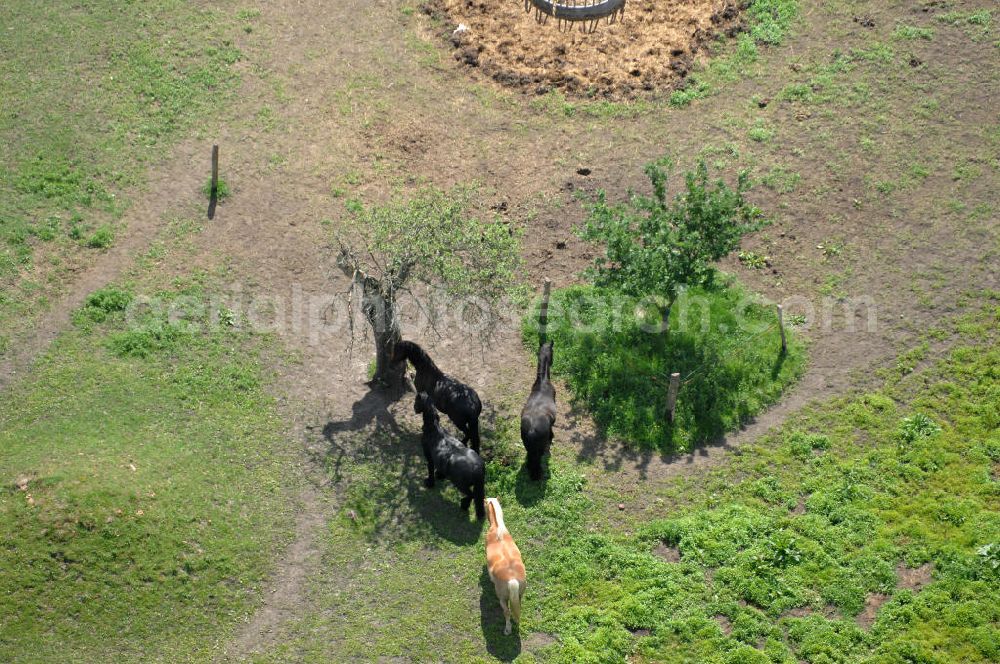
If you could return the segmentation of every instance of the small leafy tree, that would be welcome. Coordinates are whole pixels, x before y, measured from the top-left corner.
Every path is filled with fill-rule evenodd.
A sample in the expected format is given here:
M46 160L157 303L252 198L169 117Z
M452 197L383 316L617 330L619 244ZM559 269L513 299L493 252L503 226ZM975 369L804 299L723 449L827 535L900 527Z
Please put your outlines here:
M645 172L652 182L653 197L632 194L624 203L609 204L603 191L599 191L580 234L584 240L605 243L605 255L596 259L592 275L597 285L612 286L635 298L650 295L660 296L659 312L665 330L671 307L682 286L709 286L715 274L712 264L738 247L743 235L761 226L761 212L744 200L743 194L749 187L748 174L741 171L735 191L720 180L710 183L706 164L700 161L695 171L685 173L685 189L668 199L667 182L672 170L672 160L664 158L646 166Z
M432 189L423 190L410 200L392 202L386 205L366 207L356 203L349 204L351 215L349 232L337 237L338 250L335 262L361 294L361 310L373 333L376 351L376 362L373 383L390 388L400 388L405 367L391 363L392 352L401 335L398 307L400 295L416 284L423 284L465 303L473 302L486 323L480 330L488 335L501 318L499 306L506 297L518 293L518 278L521 265L519 230L495 219L485 221L467 215L472 190L464 188L448 192Z

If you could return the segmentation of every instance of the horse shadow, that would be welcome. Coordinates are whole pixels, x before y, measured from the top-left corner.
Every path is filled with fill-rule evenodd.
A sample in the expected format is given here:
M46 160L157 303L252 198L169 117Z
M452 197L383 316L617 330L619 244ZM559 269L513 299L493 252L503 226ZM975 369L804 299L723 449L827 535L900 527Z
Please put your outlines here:
M370 509L355 509L355 518L371 519L364 527L373 539L385 542L426 540L429 535L457 544L471 544L480 537L483 523L470 518L471 508L466 512L460 509L457 491L445 489L451 484L439 480L433 488L425 487L426 461L422 453L420 429L396 419L413 411L404 393L372 389L352 405L352 417L339 421L329 420L321 428L327 449L320 459L333 484L347 497L345 505L349 508L352 500L362 502ZM350 466L355 472L344 472Z
M542 478L536 481L531 479L526 460L522 464L517 476L514 488L515 497L520 505L527 507L533 506L545 498L547 490L547 485L551 472L549 468L550 454L545 454L542 460Z
M505 620L493 583L490 579L486 566L484 564L480 578L481 593L480 602L480 608L481 628L488 652L497 659L506 662L512 661L521 653L522 647L519 623L513 623L513 632L509 635L503 635Z

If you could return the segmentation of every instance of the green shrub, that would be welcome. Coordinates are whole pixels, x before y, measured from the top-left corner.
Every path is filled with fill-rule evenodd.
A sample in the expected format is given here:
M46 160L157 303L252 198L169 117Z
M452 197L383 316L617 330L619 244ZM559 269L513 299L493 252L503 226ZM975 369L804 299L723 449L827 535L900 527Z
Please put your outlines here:
M897 27L893 34L894 38L906 40L914 40L918 39L931 40L933 37L933 29L907 25L902 25Z
M126 310L132 300L132 294L112 286L95 291L89 295L82 310L83 315L95 322L104 322L110 314Z
M112 334L109 338L108 344L113 353L121 357L131 357L146 358L158 352L172 348L187 334L180 326L164 322L143 326Z
M221 202L229 198L231 192L229 186L225 180L220 177L217 182L215 193L217 202ZM212 179L207 179L202 188L203 195L207 198L211 198L212 194Z
M828 436L798 431L793 431L787 438L789 448L793 456L800 459L804 459L810 457L814 451L830 449L830 441Z
M977 549L977 553L986 565L991 571L1000 571L1000 543L995 542L983 546Z
M748 130L748 137L753 141L763 143L769 142L776 135L776 131L773 127L762 121L758 121Z
M935 435L941 431L941 427L932 419L924 413L916 413L915 415L905 418L901 421L898 433L899 438L903 443L912 444L922 439Z
M796 0L753 0L747 10L751 22L750 35L758 42L771 45L776 45L781 43L792 22L798 14L799 4Z
M114 233L112 228L108 225L103 225L96 230L86 241L86 245L91 248L108 249L114 244Z

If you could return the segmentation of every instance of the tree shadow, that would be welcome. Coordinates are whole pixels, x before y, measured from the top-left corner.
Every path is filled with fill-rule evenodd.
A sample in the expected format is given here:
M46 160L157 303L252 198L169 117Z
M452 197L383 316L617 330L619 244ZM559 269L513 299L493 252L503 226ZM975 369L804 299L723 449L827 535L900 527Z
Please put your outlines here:
M514 660L521 652L522 647L519 623L513 623L513 629L510 635L503 635L505 620L493 583L490 579L486 566L484 564L480 579L481 592L480 605L481 627L487 650L492 656L502 661L507 662Z
M390 438L398 438L401 434L401 430L389 408L401 400L405 392L370 389L363 397L352 405L352 414L349 419L341 421L328 421L322 428L322 434L329 446L323 460L325 465L332 470L332 483L339 483L343 478L341 472L344 459L352 452L339 439L345 434L355 434L373 425L375 437L386 436Z
M655 458L664 463L694 463L699 456L707 456L710 447L727 447L726 439L727 425L722 413L726 411L741 412L740 392L744 376L727 368L714 351L701 346L693 336L674 332L668 336L636 336L631 343L604 343L595 335L584 340L583 347L588 356L595 357L608 353L610 348L629 347L634 357L669 357L667 365L680 372L682 381L674 421L668 423L665 407L667 381L665 376L649 375L647 369L637 362L634 368L628 356L621 356L621 363L609 363L619 368L609 372L602 391L572 398L571 415L575 417L586 415L593 417L597 430L593 434L573 432L573 440L578 446L577 461L585 463L601 462L605 470L615 472L628 465L645 477L649 466ZM662 438L657 447L628 447L619 441L609 439L608 432L610 413L605 406L615 395L619 398L633 391L640 403L662 403L663 412L655 414L654 418L661 418ZM692 442L690 452L677 452L677 431L688 431ZM662 388L662 399L648 398L648 387L652 383ZM741 427L753 418L740 415ZM625 401L622 407L630 407Z
M460 494L445 480L439 480L433 488L425 488L426 462L422 453L420 425L408 426L401 424L396 417L413 413L405 391L388 392L380 389L372 389L353 405L351 418L340 421L329 421L321 429L328 448L321 459L329 474L331 484L336 485L343 495L345 508L351 511L353 520L374 540L383 542L418 541L440 538L456 544L471 544L479 539L484 522L474 520L473 509L464 512L460 507ZM344 472L348 466L352 472Z

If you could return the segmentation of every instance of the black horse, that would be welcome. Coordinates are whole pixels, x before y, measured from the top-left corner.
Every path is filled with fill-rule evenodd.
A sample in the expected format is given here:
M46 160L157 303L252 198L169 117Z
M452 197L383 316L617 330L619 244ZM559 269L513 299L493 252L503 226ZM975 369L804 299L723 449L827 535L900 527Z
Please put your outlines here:
M435 475L439 479L448 478L464 496L461 502L461 508L467 512L470 502L474 502L477 518L481 520L485 517L485 464L477 452L466 447L455 438L446 433L440 424L439 417L431 399L425 392L419 392L415 400L414 411L423 415L422 441L423 450L428 466L428 476L425 483L428 488L433 487L435 483Z
M549 378L549 374L553 358L553 346L551 340L541 345L538 355L537 375L530 394L521 414L521 437L527 453L527 464L531 480L541 480L542 470L541 464L544 454L549 450L553 437L552 429L556 418L555 389Z
M409 360L416 370L415 386L418 393L423 392L430 396L435 407L446 415L464 435L462 442L469 445L478 453L480 448L479 416L482 410L482 405L477 393L470 387L443 373L420 346L410 341L401 341L396 343L393 355L393 362Z

